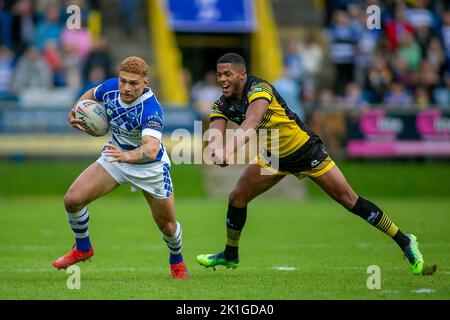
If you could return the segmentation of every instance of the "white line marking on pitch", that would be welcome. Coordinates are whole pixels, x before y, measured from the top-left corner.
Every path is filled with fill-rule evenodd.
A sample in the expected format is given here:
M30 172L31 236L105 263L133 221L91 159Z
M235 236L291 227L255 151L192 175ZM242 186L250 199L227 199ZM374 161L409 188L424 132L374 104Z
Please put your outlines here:
M435 292L437 291L433 289L423 288L421 289L415 290L411 290L411 292L418 293L428 293L426 294Z
M285 271L289 271L300 270L301 268L296 267L280 266L275 266L277 267L272 267L272 269L277 270Z
M138 268L140 269L129 267L118 267L116 268L99 268L88 270L85 271L88 272L107 272L124 271L129 272L144 271L153 271L156 269L148 268ZM7 272L17 272L21 273L22 272L31 273L52 272L56 272L60 271L53 268L34 268L36 269L28 268L18 268L16 269L0 269L0 273ZM79 265L80 267L83 265Z

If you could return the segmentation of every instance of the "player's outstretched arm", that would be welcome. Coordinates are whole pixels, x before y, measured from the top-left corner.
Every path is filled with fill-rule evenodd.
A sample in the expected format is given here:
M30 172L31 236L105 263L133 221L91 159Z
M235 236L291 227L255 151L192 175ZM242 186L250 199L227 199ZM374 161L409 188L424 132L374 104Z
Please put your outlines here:
M232 140L227 142L224 155L225 160L235 153L240 147L248 141L250 136L255 132L258 126L261 122L264 115L268 109L270 103L265 99L258 99L250 103L247 109L246 115L246 119L242 123L237 130Z
M210 123L208 131L208 145L207 147L209 151L209 156L213 163L218 164L214 161L216 154L223 154L223 150L225 131L227 123L227 119L215 119Z
M150 136L145 136L141 139L143 144L139 147L133 150L127 151L122 151L117 147L113 145L108 144L106 149L103 153L107 156L111 158L110 162L118 162L135 163L146 162L155 160L159 151L160 147L160 140L154 137Z
M82 126L82 122L81 120L76 118L75 116L75 112L74 107L69 110L68 117L68 121L72 127L81 131L85 131L85 130ZM79 98L77 102L83 100L96 100L94 96L94 88L87 90L80 98Z

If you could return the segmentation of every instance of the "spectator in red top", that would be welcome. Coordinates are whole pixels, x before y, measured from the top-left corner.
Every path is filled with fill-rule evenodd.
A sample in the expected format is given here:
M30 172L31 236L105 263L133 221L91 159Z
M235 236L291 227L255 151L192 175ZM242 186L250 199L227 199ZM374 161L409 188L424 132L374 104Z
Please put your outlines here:
M66 85L64 69L64 61L58 46L58 43L54 41L47 41L44 46L43 54L43 58L53 74L53 84L57 87L61 87Z
M394 14L394 19L387 22L385 28L385 33L388 40L388 47L390 51L396 51L399 46L399 42L405 37L414 35L414 28L412 24L406 19L405 10L403 7L396 7Z

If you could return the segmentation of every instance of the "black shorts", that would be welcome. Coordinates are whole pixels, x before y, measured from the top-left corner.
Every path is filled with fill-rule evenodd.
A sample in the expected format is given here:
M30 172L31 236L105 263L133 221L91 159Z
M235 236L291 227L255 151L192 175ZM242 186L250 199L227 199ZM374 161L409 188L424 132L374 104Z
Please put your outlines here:
M323 174L332 168L335 164L333 160L329 156L328 152L323 144L321 139L317 136L311 136L308 141L290 155L280 158L276 158L270 154L270 152L266 150L262 150L257 157L257 163L261 166L276 174L284 175L291 174L301 178L305 176L317 177Z

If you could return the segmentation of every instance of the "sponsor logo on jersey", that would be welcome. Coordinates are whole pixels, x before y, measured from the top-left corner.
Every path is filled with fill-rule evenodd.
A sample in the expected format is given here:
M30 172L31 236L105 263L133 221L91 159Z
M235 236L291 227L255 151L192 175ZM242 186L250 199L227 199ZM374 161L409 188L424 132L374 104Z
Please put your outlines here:
M162 121L160 117L156 115L153 115L148 117L145 123L145 126L153 129L161 131L162 129Z
M259 92L263 92L263 88L259 87L256 87L254 88L249 91L249 95Z
M114 125L111 125L111 130L113 133L126 138L138 140L141 138L141 131L139 130L130 131L122 129L118 126Z

